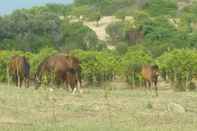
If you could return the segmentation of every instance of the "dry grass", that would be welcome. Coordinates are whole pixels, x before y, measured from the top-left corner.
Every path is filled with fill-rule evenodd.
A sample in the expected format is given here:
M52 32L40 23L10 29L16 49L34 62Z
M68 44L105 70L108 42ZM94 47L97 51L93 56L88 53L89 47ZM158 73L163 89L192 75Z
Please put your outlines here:
M19 89L15 87L8 87L2 83L0 86L0 130L7 131L24 131L28 130L33 131L96 131L128 131L126 130L139 131L195 131L197 128L197 92L174 92L170 90L160 90L160 94L159 97L153 97L151 93L143 90L130 90L124 87L109 88L109 85L104 86L108 89L98 88L90 88L84 89L84 94L74 96L62 89L56 89L53 91L49 91L49 89L44 89L34 90L33 88L27 89ZM167 108L168 104L173 102L179 104L186 108L187 112L183 113L170 112ZM109 84L113 86L116 84Z

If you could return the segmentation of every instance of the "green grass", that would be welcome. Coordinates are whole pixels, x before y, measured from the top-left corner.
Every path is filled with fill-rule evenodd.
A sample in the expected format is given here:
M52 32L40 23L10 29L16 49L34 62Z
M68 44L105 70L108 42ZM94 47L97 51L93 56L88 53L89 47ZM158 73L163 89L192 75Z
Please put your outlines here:
M131 90L124 87L117 87L112 90L105 90L102 88L88 88L84 89L84 93L80 95L73 95L63 89L56 89L52 91L42 88L38 90L34 90L33 88L26 89L24 88L20 89L13 86L8 88L5 84L0 84L0 130L5 131L196 131L197 127L197 92L174 92L170 90L159 90L159 97L153 97L150 92L147 92L143 90ZM184 113L177 113L168 111L167 108L168 104L173 102L174 103L180 104L185 108L190 110Z

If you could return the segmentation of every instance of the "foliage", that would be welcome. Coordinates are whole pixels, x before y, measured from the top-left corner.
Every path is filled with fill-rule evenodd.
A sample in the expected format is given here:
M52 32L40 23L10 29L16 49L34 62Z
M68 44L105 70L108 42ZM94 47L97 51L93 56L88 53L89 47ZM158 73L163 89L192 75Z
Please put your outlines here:
M117 51L119 55L124 55L128 50L128 44L123 42L119 42L121 43L117 43L116 50Z
M175 49L173 50L165 53L158 58L158 63L161 69L162 70L168 73L170 80L177 83L177 88L183 87L182 91L187 89L187 82L191 82L193 74L196 74L197 70L197 52L196 50L186 49Z
M7 71L9 62L12 56L18 55L21 56L26 56L26 57L28 60L31 66L30 70L32 75L35 73L38 66L42 61L43 60L47 57L57 52L57 51L51 48L44 48L46 49L42 49L40 53L34 54L29 52L17 51L7 51L9 50L0 51L0 81L6 81L7 79L7 74L8 76Z
M38 14L49 13L54 13L58 15L63 16L70 14L71 10L72 5L71 7L71 5L67 5L54 3L52 4L49 3L44 6L35 6L29 9L23 9L25 12L30 13L36 15L34 14L40 13Z
M113 23L109 25L106 29L106 31L110 36L113 42L114 41L120 41L125 39L125 37L124 24L120 22L116 22L118 23Z
M197 13L196 15L197 11L197 2L195 1L194 0L190 6L186 6L182 11L180 14L181 17L187 19L189 23L190 20L190 22L195 21L197 20Z
M70 14L74 16L80 17L81 16L88 16L90 14L91 10L89 7L90 6L84 5L82 6L73 6Z
M116 12L115 16L119 19L124 20L126 16L125 12L121 10L117 12Z
M142 66L142 65L147 64L149 64L154 63L154 62L150 54L147 52L143 50L136 50L131 48L131 49L128 50L126 54L125 54L121 60L122 73L124 73L124 74L127 78L127 82L131 84L134 87L138 85L138 87L141 82L141 79L140 70Z
M197 31L195 27L197 19L196 11L197 3L194 2L181 10L179 8L176 0L75 0L73 4L67 6L59 4L48 4L44 6L36 7L29 9L16 10L11 14L0 17L0 49L5 51L0 51L0 81L6 81L6 70L8 62L11 56L16 54L20 55L24 55L28 57L31 65L31 73L35 72L38 64L46 57L60 51L61 52L72 50L71 52L80 58L82 65L82 73L83 79L93 83L111 80L117 75L123 75L127 77L127 82L134 85L138 85L141 79L139 73L140 67L144 64L150 64L155 62L152 58L156 59L161 69L162 73L164 72L168 75L170 80L178 82L183 81L183 86L184 90L187 82L190 82L192 74L196 73L197 70L195 66L196 65ZM99 21L102 16L109 16L113 15L123 20L121 21L112 23L105 29L111 38L106 42L98 40L95 32L83 24L83 20ZM128 31L137 31L143 33L143 40L134 44L128 43L127 38ZM106 50L106 46L108 41L117 46L115 52ZM77 19L82 16L86 19L82 19L78 22L72 22L69 16ZM126 20L125 16L133 16L134 20Z
M8 66L9 60L10 60L12 56L17 55L22 55L27 57L28 58L32 58L32 54L28 52L24 53L26 52L18 51L0 51L0 81L6 81L8 76Z
M78 20L78 17L83 16L87 20L95 20L98 22L102 16L110 15L114 15L123 20L126 16L134 16L135 19L134 24L132 20L113 23L107 27L106 31L110 36L116 46L116 43L127 42L125 39L125 33L133 29L143 32L145 38L142 43L151 44L148 46L159 44L153 48L161 51L161 47L166 45L166 43L172 47L177 48L195 48L196 33L192 26L190 26L196 22L196 2L193 2L192 5L187 6L181 10L178 10L178 5L176 0L75 0L73 4L67 6L59 4L48 4L44 6L36 7L29 9L16 10L12 14L0 17L0 48L10 50L14 49L19 50L35 52L39 52L40 49L45 48L52 48L60 50L70 50L74 49L91 50L100 50L104 48L99 45L100 42L93 31L79 22L75 23L69 21L67 16L75 16ZM176 26L169 20L177 20ZM159 55L164 52L157 52L153 55Z
M143 46L139 45L128 49L128 50L123 53L106 50L100 51L91 51L75 50L71 52L71 53L79 58L81 62L82 72L82 79L91 83L100 83L104 81L113 80L117 76L125 76L128 83L132 85L132 87L140 86L142 78L140 74L141 66L145 64L151 64L155 63L155 61L150 53ZM175 49L164 53L158 58L156 62L159 66L162 73L166 73L167 77L173 82L175 82L175 85L179 90L181 86L183 90L190 89L190 85L193 75L197 74L197 51L194 49ZM35 54L29 52L15 51L1 51L0 54L0 81L7 81L7 66L11 57L14 55L26 56L31 66L31 75L34 75L38 66L42 60L46 59L45 58L58 52L52 48L43 48L40 52Z
M37 52L43 48L49 47L57 49L65 49L63 48L70 49L96 49L98 42L96 35L92 30L85 26L81 23L71 23L67 20L63 21L59 18L60 16L53 12L41 12L37 13L27 10L17 10L10 15L1 17L0 22L1 27L0 28L0 49L13 49L26 51Z
M176 14L177 9L177 5L176 0L149 0L147 4L147 5L144 10L146 10L150 15L155 16L167 15L171 16L175 16Z
M177 27L172 23L170 21L171 18L167 17L162 17L158 16L156 17L152 17L146 12L137 12L135 16L136 21L135 22L136 28L144 32L144 39L143 43L146 43L145 46L149 48L150 51L154 49L154 51L162 51L162 52L156 52L152 55L160 56L159 55L166 51L167 48L195 48L195 42L194 42L196 38L196 31L191 32L189 28L191 27L189 26L187 26L187 22L181 20L180 22L176 23L177 25ZM164 48L163 52L160 47L164 47Z
M63 38L62 38L64 42L62 43L61 44L61 49L78 49L89 50L94 49L96 50L99 45L98 46L99 42L97 39L97 37L95 33L90 29L88 27L82 26L82 23L73 23L69 24L64 22L62 30L63 34L62 33Z
M55 51L53 48L45 48L41 49L39 53L36 53L32 54L31 58L29 60L31 67L31 72L33 75L36 71L39 64L46 58L54 54L58 53L56 49Z
M163 18L158 18L153 20L147 21L146 20L143 26L142 24L142 29L144 33L145 37L146 40L151 41L166 41L175 34L172 34L176 31L174 27L171 25L170 24L167 19Z
M145 50L150 53L153 57L154 58L156 58L160 56L167 51L171 50L175 48L175 45L171 43L166 43L158 41L154 41L156 42L148 43L141 43L137 45L137 49L141 49L141 48ZM132 48L136 48L134 45Z
M100 12L96 11L91 12L93 13L89 13L88 18L89 21L96 21L98 23L100 21L101 17L102 17Z
M110 6L113 0L75 0L75 5L79 6L78 7L82 6L87 5L92 9L94 9L94 11L97 11L102 12L103 15L105 11L107 6Z
M81 61L82 73L83 78L88 81L92 83L105 81L108 80L112 80L115 75L118 71L118 67L119 63L118 61L118 57L111 52L107 51L100 52L94 51L85 51L77 50L73 52L73 54L79 57Z
M125 21L117 22L112 23L107 26L106 31L109 35L110 36L110 40L113 42L128 42L127 33L129 31L137 30L133 22L134 21L130 21L126 20Z

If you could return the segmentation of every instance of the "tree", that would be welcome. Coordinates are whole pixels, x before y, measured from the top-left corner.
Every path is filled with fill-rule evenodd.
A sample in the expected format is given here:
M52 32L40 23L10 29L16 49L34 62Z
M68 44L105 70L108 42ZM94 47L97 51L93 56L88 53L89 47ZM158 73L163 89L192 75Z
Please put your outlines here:
M98 40L96 34L86 26L79 22L77 23L71 23L65 19L64 21L60 20L59 15L51 12L43 11L39 12L41 8L32 13L31 11L22 9L23 10L18 10L9 15L2 17L0 20L1 27L0 28L1 33L0 34L0 48L5 49L13 49L37 52L41 49L45 47L49 47L57 49L85 49L83 50L92 49L97 49ZM56 6L53 6L54 10L56 10ZM47 7L43 7L44 9ZM38 13L34 12L38 11Z
M84 6L73 6L71 11L71 15L76 16L78 19L81 15L82 16L88 17L91 11L89 7L86 5L82 5Z
M165 71L170 79L171 82L176 84L172 84L175 85L175 89L182 90L187 90L188 88L188 83L190 83L192 79L193 74L196 74L197 70L197 66L196 68L197 62L197 52L196 50L186 49L175 49L173 50L165 53L158 58L158 63L160 67L161 70Z
M144 10L148 12L151 16L176 16L177 10L177 5L176 0L149 0L147 4L147 6L145 6Z
M115 15L117 18L122 20L123 22L125 19L126 15L124 11L122 10L118 11L115 13Z
M115 76L117 73L119 69L119 64L118 57L113 53L107 50L108 51L99 51L101 52L95 51L86 51L76 50L72 53L75 55L80 58L82 70L82 75L84 79L93 84L94 83L100 83L104 81L112 80Z
M118 23L113 23L107 26L109 27L106 28L106 32L110 35L111 39L113 42L118 41L124 40L125 38L125 33L124 24L120 22L116 22Z

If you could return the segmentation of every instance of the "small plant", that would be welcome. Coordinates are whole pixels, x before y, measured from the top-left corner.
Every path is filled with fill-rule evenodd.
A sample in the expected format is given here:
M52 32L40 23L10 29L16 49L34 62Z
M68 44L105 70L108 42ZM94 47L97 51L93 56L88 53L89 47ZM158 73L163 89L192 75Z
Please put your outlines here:
M190 91L193 91L197 89L197 87L195 83L193 82L189 82L188 87L189 92Z
M151 102L148 102L146 106L147 109L153 109L153 106Z
M184 82L175 82L174 86L174 90L177 91L186 91L185 87L183 83Z

